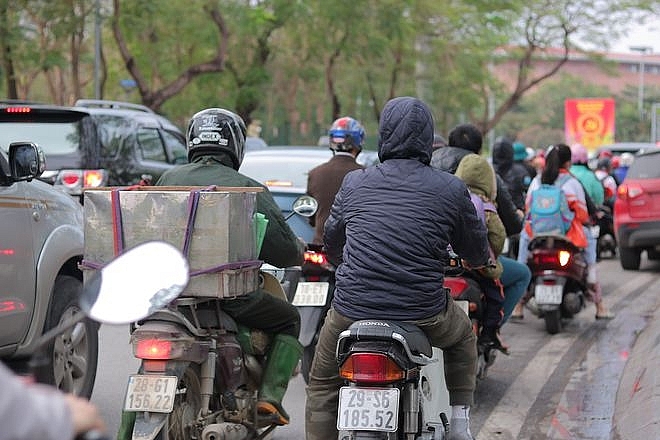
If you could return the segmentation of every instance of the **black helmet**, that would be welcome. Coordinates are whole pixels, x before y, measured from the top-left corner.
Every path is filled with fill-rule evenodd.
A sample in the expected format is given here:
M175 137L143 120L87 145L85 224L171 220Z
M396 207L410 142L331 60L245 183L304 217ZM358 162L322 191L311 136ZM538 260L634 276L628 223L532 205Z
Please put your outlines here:
M232 160L234 169L238 170L243 159L246 131L246 127L242 118L231 111L219 108L210 108L197 112L190 120L187 132L187 140L188 160L191 161L193 156L198 153L212 153L223 152L228 153Z

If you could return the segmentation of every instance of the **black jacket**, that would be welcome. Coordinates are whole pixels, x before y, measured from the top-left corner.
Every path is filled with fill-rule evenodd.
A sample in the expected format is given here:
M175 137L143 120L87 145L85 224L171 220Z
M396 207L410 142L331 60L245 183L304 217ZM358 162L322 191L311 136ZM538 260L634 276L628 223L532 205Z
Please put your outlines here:
M448 258L447 247L450 243L458 254L474 265L484 265L488 258L487 237L485 228L477 216L466 187L460 179L429 166L433 137L433 121L427 106L415 98L406 97L393 99L385 106L380 120L379 155L382 164L348 173L338 193L325 226L324 241L330 259L338 263L333 307L340 313L354 319L379 318L399 320L418 320L438 314L446 307L446 297L443 288L444 267Z
M514 235L520 233L523 223L523 218L518 214L506 184L500 175L496 172L497 190L496 201L498 214L504 225L508 236ZM431 166L453 174L454 174L461 160L466 155L474 152L466 149L448 146L440 148L434 151L431 161Z

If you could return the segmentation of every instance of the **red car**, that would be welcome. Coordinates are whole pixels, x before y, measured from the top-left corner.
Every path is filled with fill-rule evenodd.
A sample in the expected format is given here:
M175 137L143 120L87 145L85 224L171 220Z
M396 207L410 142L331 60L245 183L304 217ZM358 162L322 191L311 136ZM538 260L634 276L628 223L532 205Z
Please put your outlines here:
M621 266L627 270L639 270L642 251L646 251L650 260L660 259L660 151L648 151L635 156L634 161L628 170L625 179L619 187L614 207L614 227L619 249Z

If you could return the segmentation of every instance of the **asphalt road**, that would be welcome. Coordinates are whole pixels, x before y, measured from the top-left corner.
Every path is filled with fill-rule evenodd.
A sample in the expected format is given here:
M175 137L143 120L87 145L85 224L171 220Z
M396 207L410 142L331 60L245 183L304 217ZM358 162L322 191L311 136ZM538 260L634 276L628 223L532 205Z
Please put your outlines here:
M595 308L591 304L565 326L560 334L550 335L545 332L544 322L527 311L523 322L507 324L502 330L503 338L513 347L511 356L500 355L485 380L479 383L476 395L476 403L471 412L472 433L479 439L611 439L612 418L621 375L638 332L644 327L649 313L657 308L660 288L660 262L643 262L640 272L623 271L617 260L603 260L598 264L605 299L617 316L612 322L594 320ZM128 375L137 371L138 363L132 356L127 326L104 326L101 331L99 368L92 400L98 404L112 434L116 433ZM276 429L271 439L304 439L304 393L303 379L299 376L292 380L284 404L292 419L291 425Z

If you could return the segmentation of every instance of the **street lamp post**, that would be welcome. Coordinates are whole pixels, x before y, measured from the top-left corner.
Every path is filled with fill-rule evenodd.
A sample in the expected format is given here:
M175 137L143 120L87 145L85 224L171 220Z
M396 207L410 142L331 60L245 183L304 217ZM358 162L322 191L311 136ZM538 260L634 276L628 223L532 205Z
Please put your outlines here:
M640 61L639 79L638 100L638 108L640 120L643 120L644 116L643 108L644 94L644 72L645 68L644 59L644 54L652 52L652 47L648 46L632 46L628 48L632 51L638 52L641 54Z

